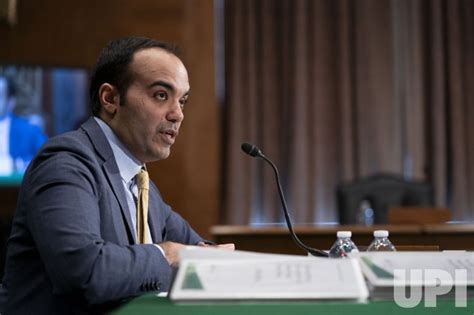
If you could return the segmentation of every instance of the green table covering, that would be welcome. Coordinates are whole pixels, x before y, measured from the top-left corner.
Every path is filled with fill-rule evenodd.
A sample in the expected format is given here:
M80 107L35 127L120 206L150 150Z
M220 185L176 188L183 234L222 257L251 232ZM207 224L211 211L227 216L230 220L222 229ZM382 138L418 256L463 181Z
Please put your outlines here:
M438 299L436 307L425 307L423 300L416 308L402 308L393 301L370 301L366 303L361 303L341 301L291 301L245 302L217 302L185 303L177 304L164 297L158 297L155 295L146 295L136 298L112 313L117 315L124 314L130 315L137 314L196 315L207 315L214 314L237 315L237 314L248 315L252 314L259 315L271 315L288 314L293 315L306 314L315 314L332 315L330 314L366 315L375 314L379 315L400 314L419 314L474 315L474 301L467 301L467 307L455 307L454 300Z

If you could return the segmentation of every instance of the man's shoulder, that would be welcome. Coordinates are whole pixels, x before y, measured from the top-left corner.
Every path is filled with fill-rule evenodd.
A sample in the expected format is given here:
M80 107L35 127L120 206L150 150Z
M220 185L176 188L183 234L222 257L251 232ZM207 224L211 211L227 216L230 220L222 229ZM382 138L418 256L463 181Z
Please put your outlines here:
M64 163L69 164L80 163L95 164L99 161L97 153L91 140L83 129L79 129L55 136L47 140L33 161L34 166L38 166L41 164L50 162L51 164Z
M46 143L45 143L44 149L59 148L66 149L71 148L69 149L78 148L84 148L92 146L90 140L86 135L84 131L80 129L71 131L49 138Z
M101 132L98 127L94 130L91 131L84 127L86 123L79 128L75 130L64 133L50 138L46 143L44 147L46 149L56 148L68 150L69 149L83 149L88 151L94 147L94 141L101 137L105 137Z
M89 126L82 125L79 129L62 134L48 139L31 163L28 168L27 175L35 176L39 174L43 177L48 176L54 176L58 177L65 176L69 176L73 173L83 172L83 174L89 174L94 177L96 173L101 171L103 166L113 155L111 148L106 146L108 145L106 138L101 132L99 127ZM49 173L54 173L54 175L45 175L44 172Z
M97 173L100 171L103 161L97 153L85 133L79 129L79 130L68 132L48 139L36 156L29 165L24 177L23 184L28 185L40 182L60 182L64 180L70 181L74 179L80 180L80 178L97 178ZM81 174L81 176L76 175Z

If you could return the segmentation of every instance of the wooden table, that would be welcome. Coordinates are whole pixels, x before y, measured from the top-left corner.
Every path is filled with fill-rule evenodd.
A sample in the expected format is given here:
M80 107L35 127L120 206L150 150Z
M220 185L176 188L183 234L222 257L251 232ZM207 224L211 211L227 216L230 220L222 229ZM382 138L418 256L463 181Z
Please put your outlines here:
M389 238L395 246L400 245L438 245L440 250L474 250L474 224L441 224L439 225L377 225L369 226L347 225L295 225L294 229L301 240L309 246L321 249L329 249L335 240L337 231L342 230L352 231L352 238L356 245L363 248L369 245L373 238L373 230L388 230L390 234ZM292 240L285 225L271 226L240 226L222 225L211 227L211 234L217 243L235 243L237 249L261 252L293 254L302 254L303 252Z

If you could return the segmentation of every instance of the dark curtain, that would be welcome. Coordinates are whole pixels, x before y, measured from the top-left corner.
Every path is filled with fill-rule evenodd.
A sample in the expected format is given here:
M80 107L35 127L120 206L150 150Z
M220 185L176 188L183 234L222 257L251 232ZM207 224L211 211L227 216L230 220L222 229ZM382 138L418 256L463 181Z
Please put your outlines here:
M408 178L430 181L435 188L436 206L451 206L455 220L473 220L474 163L474 138L469 129L474 121L473 93L474 79L474 0L242 0L225 2L225 49L226 87L224 129L225 168L224 199L224 223L237 224L281 222L282 217L273 174L268 166L245 155L240 150L240 144L245 141L255 143L279 166L283 184L294 221L302 223L338 221L334 189L340 182L381 172L399 173Z

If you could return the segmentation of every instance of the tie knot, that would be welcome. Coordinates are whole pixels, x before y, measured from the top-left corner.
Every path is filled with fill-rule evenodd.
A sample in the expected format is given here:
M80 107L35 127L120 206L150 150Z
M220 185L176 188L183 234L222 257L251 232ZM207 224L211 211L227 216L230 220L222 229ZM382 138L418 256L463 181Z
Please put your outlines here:
M149 178L147 170L141 169L137 174L135 177L136 183L139 189L149 189Z

